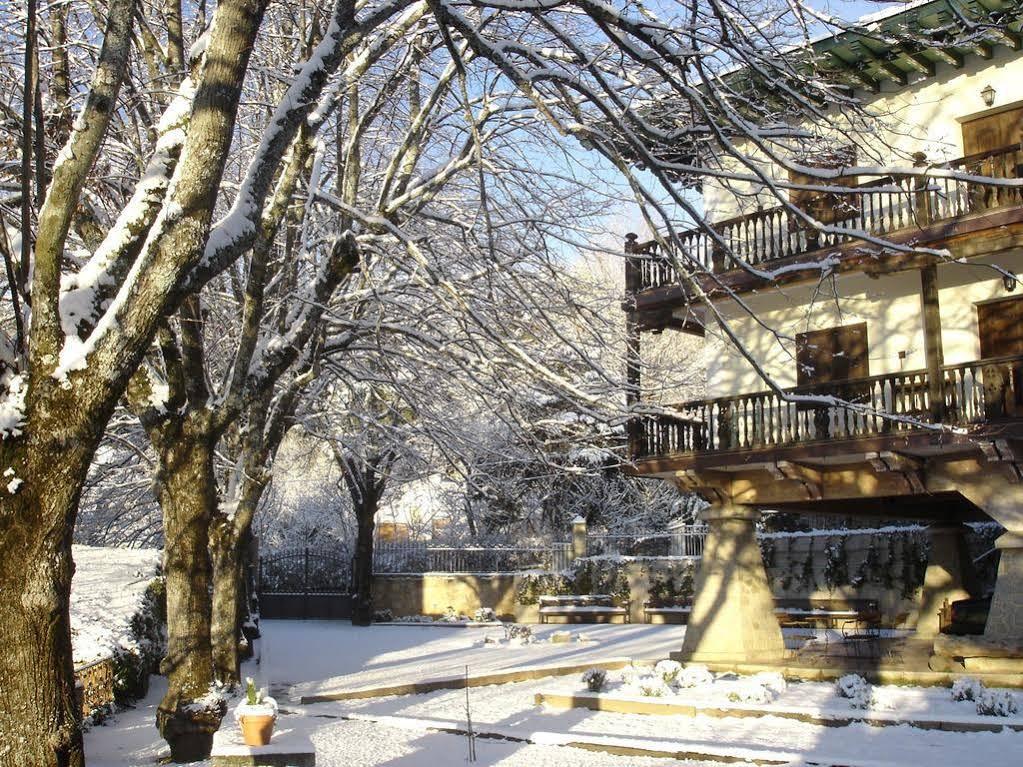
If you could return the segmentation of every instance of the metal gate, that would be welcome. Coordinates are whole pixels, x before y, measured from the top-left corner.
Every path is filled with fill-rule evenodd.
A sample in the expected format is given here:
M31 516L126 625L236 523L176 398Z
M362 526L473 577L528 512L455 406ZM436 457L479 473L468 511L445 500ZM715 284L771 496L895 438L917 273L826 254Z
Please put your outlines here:
M351 617L351 587L352 565L350 555L341 549L306 548L300 549L277 550L259 558L258 584L260 613L263 618L307 619L346 619Z

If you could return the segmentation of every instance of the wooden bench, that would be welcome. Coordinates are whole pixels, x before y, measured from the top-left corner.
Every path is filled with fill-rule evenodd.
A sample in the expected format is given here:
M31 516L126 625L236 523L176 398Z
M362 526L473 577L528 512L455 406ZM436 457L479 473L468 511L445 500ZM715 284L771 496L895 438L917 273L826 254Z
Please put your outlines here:
M644 623L654 623L656 618L658 623L669 624L686 624L693 608L691 603L682 600L660 601L656 604L652 604L650 600L643 603Z
M565 622L586 623L595 623L610 622L619 615L624 623L630 623L629 602L622 606L615 605L612 595L545 595L539 597L539 609L540 623L545 625L552 616L565 618Z

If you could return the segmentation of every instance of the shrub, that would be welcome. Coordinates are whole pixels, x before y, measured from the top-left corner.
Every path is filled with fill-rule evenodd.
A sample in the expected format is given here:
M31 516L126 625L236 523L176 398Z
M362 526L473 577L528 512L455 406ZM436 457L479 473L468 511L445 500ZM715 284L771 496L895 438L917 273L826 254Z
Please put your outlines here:
M130 619L130 641L116 650L113 657L114 671L113 689L115 701L120 705L144 697L147 693L150 674L157 672L161 660L166 652L166 594L163 580L157 577L146 587L140 608Z
M781 673L775 672L761 672L751 676L751 681L754 681L772 692L777 696L784 692L787 688L787 682Z
M661 697L670 694L670 689L659 676L650 676L639 679L638 684L640 695L647 697Z
M606 684L607 673L604 669L592 668L582 674L582 680L586 685L588 690L592 692L601 692Z
M538 604L540 595L565 595L573 593L571 581L561 573L530 572L521 575L516 591L516 601L522 605L533 605Z
M856 674L850 674L842 677L836 682L836 692L839 697L850 699L850 705L854 708L866 709L870 707L874 701L872 688L864 678Z
M531 643L534 639L531 627L527 625L517 624L505 625L505 637L510 643L525 644Z
M473 617L473 621L478 623L491 622L496 621L496 614L493 608L486 607L476 608Z
M711 684L714 680L714 676L705 666L699 665L689 665L684 667L676 678L675 682L678 687L683 688L689 688Z
M976 701L985 689L981 681L971 677L964 677L954 681L951 690L951 699L954 701Z
M654 669L654 673L662 679L664 683L670 685L675 683L682 669L682 665L676 661L670 660L662 660L655 665Z
M978 715L1007 717L1018 713L1018 704L1014 695L1008 691L983 689L976 700L976 711Z
M392 610L388 608L375 610L373 613L373 622L394 622L394 616Z
M775 696L774 692L762 684L756 682L753 678L749 678L740 682L739 686L728 693L728 699L733 702L738 702L756 704L767 704L774 700Z

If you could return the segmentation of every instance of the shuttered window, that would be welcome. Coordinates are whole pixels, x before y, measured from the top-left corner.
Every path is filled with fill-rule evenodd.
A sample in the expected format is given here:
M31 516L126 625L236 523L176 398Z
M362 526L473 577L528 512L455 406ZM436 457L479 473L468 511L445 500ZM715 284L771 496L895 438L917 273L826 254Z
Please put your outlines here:
M1023 355L1023 297L1009 298L977 305L981 353L983 359L1013 355Z
M797 383L799 386L869 377L868 343L866 323L850 325L797 334Z
M969 156L1019 144L1023 135L1023 107L1013 109L962 123L962 129L965 155Z

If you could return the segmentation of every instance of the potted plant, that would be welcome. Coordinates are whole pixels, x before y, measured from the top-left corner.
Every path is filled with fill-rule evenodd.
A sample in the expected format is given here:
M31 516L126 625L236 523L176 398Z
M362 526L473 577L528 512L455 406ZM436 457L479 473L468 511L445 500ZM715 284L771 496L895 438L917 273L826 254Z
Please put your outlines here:
M277 713L277 704L275 700L256 688L252 677L246 677L246 699L234 710L241 727L244 741L248 746L265 746L270 742Z

